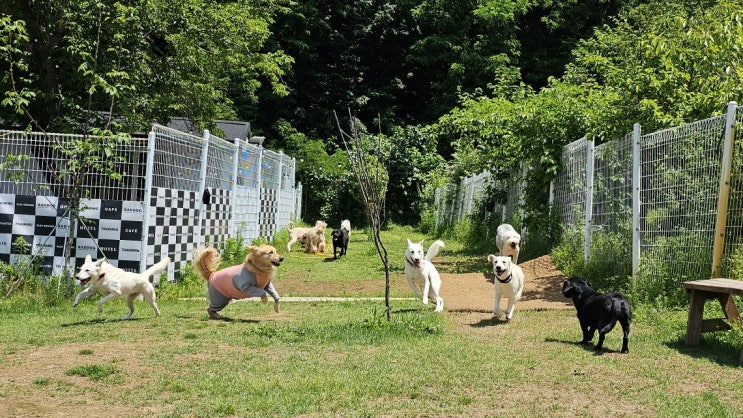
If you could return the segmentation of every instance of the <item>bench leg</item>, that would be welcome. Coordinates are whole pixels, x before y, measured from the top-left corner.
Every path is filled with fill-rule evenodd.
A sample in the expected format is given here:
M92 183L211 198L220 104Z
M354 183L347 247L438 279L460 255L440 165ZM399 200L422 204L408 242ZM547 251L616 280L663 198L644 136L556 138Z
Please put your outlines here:
M700 340L704 307L706 299L706 293L701 291L691 290L691 295L690 306L687 324L687 329L685 343L687 347L694 347L698 345Z
M733 325L740 324L741 318L733 297L731 294L718 295L718 299L722 307L725 314L727 320Z

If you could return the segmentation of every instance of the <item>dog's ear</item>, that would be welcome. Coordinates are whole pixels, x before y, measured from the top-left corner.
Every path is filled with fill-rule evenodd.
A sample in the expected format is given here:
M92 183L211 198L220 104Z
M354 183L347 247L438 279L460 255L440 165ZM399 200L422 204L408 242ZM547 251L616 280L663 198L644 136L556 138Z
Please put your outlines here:
M492 254L489 254L487 258L489 262L491 262L492 263L495 259L496 256Z
M421 240L418 244L419 245L423 246L422 245L424 241L425 240Z
M574 288L573 287L568 280L563 283L562 292L562 294L566 297L571 298L573 293Z
M85 263L88 263L92 261L92 258L90 254L87 254L85 258Z
M98 268L99 267L107 260L104 258L100 258L102 259L97 260L95 264Z
M409 238L407 240L408 246L412 245L412 243Z

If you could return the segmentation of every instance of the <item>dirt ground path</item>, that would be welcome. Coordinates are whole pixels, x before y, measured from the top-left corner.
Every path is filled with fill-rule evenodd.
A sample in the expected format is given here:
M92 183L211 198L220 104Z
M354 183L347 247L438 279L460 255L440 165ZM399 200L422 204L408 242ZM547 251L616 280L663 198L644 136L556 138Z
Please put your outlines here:
M572 302L561 294L562 283L567 278L562 272L556 269L549 256L543 256L520 264L525 274L525 286L524 291L516 309L521 310L572 309ZM479 273L455 274L442 273L442 296L445 302L445 310L449 311L472 312L492 312L494 307L494 279L492 273L485 274ZM506 308L506 299L501 301L501 308Z

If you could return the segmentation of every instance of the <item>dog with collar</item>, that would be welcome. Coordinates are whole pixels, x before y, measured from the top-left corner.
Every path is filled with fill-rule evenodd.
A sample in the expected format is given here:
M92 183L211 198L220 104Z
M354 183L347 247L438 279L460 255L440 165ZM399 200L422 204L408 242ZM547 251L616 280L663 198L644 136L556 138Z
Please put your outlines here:
M431 245L425 255L423 250L422 241L418 243L413 243L408 239L405 255L406 263L405 261L404 273L410 287L414 292L417 298L421 299L423 304L428 304L429 300L434 301L436 305L435 312L442 312L444 305L443 299L440 295L441 279L436 268L431 261L437 254L440 248L445 246L443 241L437 240Z
M99 292L103 295L97 306L99 312L103 312L103 304L119 296L125 296L129 312L125 319L130 319L134 311L133 301L141 294L155 312L156 317L161 315L156 302L156 298L154 286L149 280L150 276L164 271L170 261L170 257L165 257L142 273L128 272L112 265L104 258L94 261L88 253L76 277L76 281L83 286L90 283L88 287L77 294L72 306L77 306L82 298L87 297Z
M631 307L629 301L625 296L618 292L600 293L593 290L590 282L578 277L572 277L563 283L562 294L566 297L572 299L576 310L583 336L580 344L588 344L593 338L595 331L599 331L599 338L595 348L596 353L601 351L606 334L610 332L619 321L623 330L623 340L621 353L628 353L628 338L632 317Z
M210 305L207 311L211 319L224 319L218 312L228 305L232 299L243 299L251 297L260 297L263 304L267 303L267 295L270 294L274 300L274 311L279 313L280 298L272 283L272 278L283 259L273 246L268 245L248 246L249 251L244 262L238 265L217 270L220 260L220 256L216 249L210 247L199 251L195 255L193 263L195 269L208 283L207 287Z
M495 298L494 308L493 312L496 318L499 318L501 313L500 305L500 301L502 297L508 298L508 304L505 313L506 320L512 319L516 303L521 297L524 287L524 273L520 266L514 263L511 256L496 256L491 253L488 257L488 261L492 263L494 276Z

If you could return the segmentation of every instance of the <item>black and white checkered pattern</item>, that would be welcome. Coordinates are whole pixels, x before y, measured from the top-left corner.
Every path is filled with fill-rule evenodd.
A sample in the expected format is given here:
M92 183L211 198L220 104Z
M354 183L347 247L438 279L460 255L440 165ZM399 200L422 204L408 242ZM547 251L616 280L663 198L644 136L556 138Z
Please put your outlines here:
M77 238L72 251L77 269L89 253L94 259L105 257L114 265L128 271L138 272L168 255L172 261L167 270L169 280L175 280L186 263L192 260L194 249L206 245L221 247L243 224L246 242L257 236L271 236L274 232L279 204L278 192L273 189L262 189L259 196L256 190L241 198L238 193L223 189L210 188L206 203L198 192L160 188L152 188L148 209L144 207L144 201L84 200L81 220L77 227ZM30 245L31 254L43 257L43 268L47 274L60 274L64 269L64 254L69 233L69 201L55 197L0 194L0 261L13 264L22 255L12 247L17 237L23 237ZM236 207L233 220L233 198L244 202ZM142 240L145 224L147 228L146 245L143 250ZM204 208L203 224L199 226L201 204ZM150 215L145 223L145 208ZM145 251L145 266L140 265Z
M23 237L31 246L28 251L35 256L43 257L42 267L47 274L56 274L62 272L64 267L64 255L69 233L68 200L50 196L37 196L0 194L0 260L6 262L15 262L22 253L12 245L19 237ZM77 267L81 265L86 255L90 254L94 259L105 257L114 265L128 271L140 271L140 263L142 248L143 206L141 202L118 201L104 201L93 199L82 201L85 210L81 213L81 221L77 226L77 236L76 247L72 251Z
M171 257L172 262L168 267L168 278L173 281L187 261L192 259L194 249L198 246L196 242L198 238L199 204L200 200L197 192L159 188L152 188L149 211L149 229L147 239L147 255L146 264L151 265L166 256Z
M224 189L210 188L208 195L208 201L204 204L205 212L202 235L205 244L213 246L223 244L231 235L232 206L231 201L230 192Z

